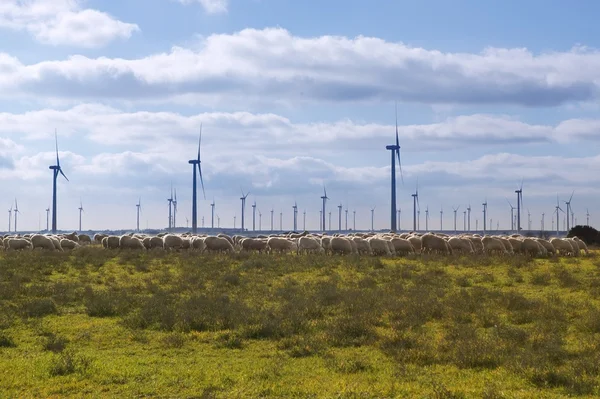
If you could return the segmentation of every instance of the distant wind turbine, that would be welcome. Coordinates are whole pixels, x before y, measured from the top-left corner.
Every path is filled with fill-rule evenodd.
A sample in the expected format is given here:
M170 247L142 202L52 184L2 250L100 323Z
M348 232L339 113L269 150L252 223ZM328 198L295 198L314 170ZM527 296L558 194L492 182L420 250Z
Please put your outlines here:
M340 202L340 205L338 205L339 220L338 227L338 231L342 231L342 210L343 206Z
M454 231L456 234L457 230L457 212L459 208L460 210L460 206L456 207L453 207L454 217Z
M398 132L397 109L397 103L395 104L396 122L396 141L394 145L387 145L385 149L391 151L391 231L395 233L397 229L396 212L396 168L395 163L396 157L398 160L399 168L402 180L403 182L400 154L400 149Z
M252 212L253 210L252 217L252 231L254 231L256 230L255 226L256 216L256 209L257 205L255 200L252 205Z
M8 222L9 222L8 227L8 231L10 234L11 230L11 224L13 208L12 204L11 202L11 206L9 210L8 211L9 215Z
M136 227L137 231L140 232L140 221L141 203L141 198L140 196L138 202L136 205L137 210Z
M16 234L18 232L17 219L17 215L21 213L18 208L18 205L16 197L15 199L14 216L14 230Z
M413 231L417 231L417 211L418 207L420 209L419 203L418 188L418 181L417 179L416 189L415 193L411 195L413 198Z
M322 203L322 223L323 231L325 231L326 230L325 226L326 205L326 201L330 198L327 197L326 189L324 185L324 193L322 197L321 195Z
M374 212L376 207L374 206L375 207L371 208L371 231L374 231Z
M49 219L50 207L49 207L45 209L46 213L46 232L49 232Z
M486 223L487 207L488 203L487 202L487 197L485 201L482 205L483 205L483 231L484 235L486 231Z
M56 165L49 166L49 169L53 170L53 192L52 215L52 233L56 234L57 230L57 180L59 173L69 182L60 165L59 154L58 150L57 133L55 129L55 135L56 157Z
M241 203L241 228L242 232L245 231L245 205L246 199L249 194L249 192L245 194L244 194L243 190L241 190L242 196L240 197Z
M82 232L82 214L84 211L82 204L81 198L80 200L80 207L78 208L79 212L79 232Z
M568 232L570 229L569 220L569 216L574 217L570 214L572 213L571 204L572 199L574 194L574 191L573 191L568 201L562 201L567 205L566 216L566 231Z
M213 200L211 204L211 229L214 229L214 225L215 207L215 201L213 196Z
M201 123L199 136L197 158L190 160L187 162L193 166L193 181L192 204L192 233L197 234L197 183L196 164L199 173L203 194L204 199L206 200L205 190L204 187L201 166L200 152L201 148L202 129L202 125Z

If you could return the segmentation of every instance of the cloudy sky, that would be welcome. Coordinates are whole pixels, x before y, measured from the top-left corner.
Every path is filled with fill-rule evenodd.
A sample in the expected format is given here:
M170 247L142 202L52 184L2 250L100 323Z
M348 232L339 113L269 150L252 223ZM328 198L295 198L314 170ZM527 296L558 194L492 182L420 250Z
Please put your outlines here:
M276 226L282 211L284 228L291 228L293 201L298 202L300 226L305 209L307 228L317 228L322 191L326 184L335 227L337 204L355 212L357 228L370 228L370 209L375 207L375 228L388 228L390 200L390 156L384 145L394 143L395 121L394 105L397 101L403 177L397 184L402 229L411 228L412 196L418 181L422 229L425 225L425 210L429 207L430 227L439 228L442 207L445 228L453 228L453 207L458 207L459 229L466 205L472 205L472 225L482 224L482 203L487 199L490 218L503 229L510 228L510 209L506 197L516 206L515 191L523 178L524 207L531 212L532 228L539 229L542 212L546 214L546 229L550 229L557 195L564 201L575 191L572 203L577 221L584 225L588 208L592 225L600 221L597 198L600 194L600 27L595 19L600 12L597 1L560 2L507 0L502 2L458 1L260 0L1 0L0 11L0 183L4 210L0 214L0 231L8 228L8 208L18 198L20 231L45 228L45 210L51 203L54 130L58 132L61 163L70 181L59 180L59 229L77 229L80 198L84 206L83 229L134 228L137 198L142 198L142 227L166 227L171 181L176 189L179 203L178 225L183 227L191 216L191 166L187 161L195 156L199 130L203 125L202 166L207 199L200 197L199 212L210 225L210 203L214 198L222 226L232 226L235 214L240 221L240 190L249 191L246 225L251 226L251 202L262 212L262 228L270 228L270 210L274 209Z

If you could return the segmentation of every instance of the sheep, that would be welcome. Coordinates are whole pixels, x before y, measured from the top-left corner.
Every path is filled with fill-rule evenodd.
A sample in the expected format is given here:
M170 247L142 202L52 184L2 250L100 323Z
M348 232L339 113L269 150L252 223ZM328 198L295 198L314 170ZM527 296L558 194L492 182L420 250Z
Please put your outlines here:
M482 240L482 241L484 248L484 252L489 253L493 253L506 254L507 252L504 246L500 240L496 238L489 236L484 236Z
M390 248L387 241L381 238L375 236L367 239L373 255L384 255L391 256Z
M168 234L163 237L162 236L163 244L163 248L166 250L175 249L179 249L183 248L184 245L182 237L172 234Z
M544 252L539 248L543 249L542 245L537 242L536 240L529 238L525 238L524 240L523 238L521 249L523 253L534 257L537 256L541 256Z
M331 251L331 244L330 246L331 237L327 236L323 236L322 238L321 236L321 245L323 248L326 254L330 253Z
M371 255L372 251L370 245L368 241L362 237L358 236L356 236L352 238L352 242L354 242L356 246L357 253L360 254L367 255Z
M30 241L28 239L24 238L8 238L6 242L5 247L6 249L15 250L25 250L32 249L32 245Z
M292 251L297 251L297 245L295 241L289 240L287 238L279 237L269 237L267 243L270 252L277 251L275 252L284 253Z
M447 254L451 253L451 248L443 238L435 235L431 233L427 233L421 237L422 248L422 252L435 252Z
M537 239L538 243L540 243L545 249L547 254L555 255L556 251L553 245L548 241L544 239L538 238Z
M144 250L146 249L142 241L137 238L126 235L120 237L119 246L122 249L137 249Z
M306 236L303 236L298 239L298 248L297 253L323 253L324 250L319 241L315 238Z
M52 240L48 237L43 235L38 234L34 234L31 238L32 249L41 248L47 250L53 251L56 249L54 244Z
M470 241L466 239L464 239L457 237L452 237L447 241L452 250L456 253L456 252L465 254L468 253L474 253L473 247Z
M68 249L72 250L75 249L80 246L79 245L78 243L72 240L66 238L62 238L64 239L60 240L60 244L63 249Z
M254 238L245 238L240 242L242 250L247 251L256 251L260 253L267 250L267 241L262 239Z
M330 242L331 248L332 253L338 253L343 255L346 254L353 254L353 248L350 242L350 240L343 237L333 237Z
M395 252L398 255L403 255L412 254L416 252L415 249L409 240L401 238L395 237L391 241L394 246Z
M232 242L226 238L222 236L210 236L205 238L204 239L204 243L207 251L212 252L227 252L231 253L235 252Z
M589 251L587 246L585 242L576 236L575 237L574 235L573 240L576 241L579 246L579 248L583 250L587 256L588 253L589 255Z
M414 235L413 235L408 238L408 239L414 248L415 250L415 252L420 253L422 250L423 245L422 242L422 236Z
M559 238L553 238L549 241L554 247L558 254L561 254L566 256L575 255L575 251L571 243L567 240L566 240Z
M93 240L95 243L100 244L101 244L104 238L109 236L106 234L105 234L98 233L94 235Z
M88 245L92 243L92 242L91 238L87 235L83 234L79 234L78 237L79 243L83 245Z

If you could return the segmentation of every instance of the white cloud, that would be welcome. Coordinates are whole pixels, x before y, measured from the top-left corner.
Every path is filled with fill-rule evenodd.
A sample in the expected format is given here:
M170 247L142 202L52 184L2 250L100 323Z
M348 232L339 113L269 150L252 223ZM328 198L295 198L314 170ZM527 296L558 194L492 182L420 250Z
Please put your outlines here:
M208 14L225 13L228 11L228 0L176 0L183 4L199 3L205 10Z
M133 32L139 31L139 27L135 24L127 23L118 20L106 13L96 10L82 8L80 0L3 0L0 6L0 27L16 30L25 30L42 43L54 45L68 45L82 47L100 47L118 38L125 39L129 38Z
M252 100L282 101L296 103L306 101L338 102L395 100L433 104L511 104L540 107L597 99L600 79L600 51L575 48L571 51L534 54L524 49L487 49L480 54L450 53L411 47L377 38L359 36L353 39L334 36L304 38L295 36L283 29L246 29L234 34L214 34L204 39L199 49L175 47L169 52L150 55L140 59L92 58L76 55L65 60L47 61L26 65L7 54L0 54L0 87L4 92L19 93L40 98L108 99L170 101L183 97L209 104L238 102L241 95L246 104Z

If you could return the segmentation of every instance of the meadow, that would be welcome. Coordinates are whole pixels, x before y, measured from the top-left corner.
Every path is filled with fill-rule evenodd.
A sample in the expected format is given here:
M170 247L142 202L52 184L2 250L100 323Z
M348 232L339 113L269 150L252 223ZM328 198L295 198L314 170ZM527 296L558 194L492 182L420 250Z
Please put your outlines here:
M597 397L600 393L600 252L576 258L531 259L519 256L418 256L392 259L361 256L271 256L254 254L210 255L157 251L133 252L87 247L71 252L0 252L0 397L124 397L199 398L293 397L335 398L408 397L431 398L522 398Z

